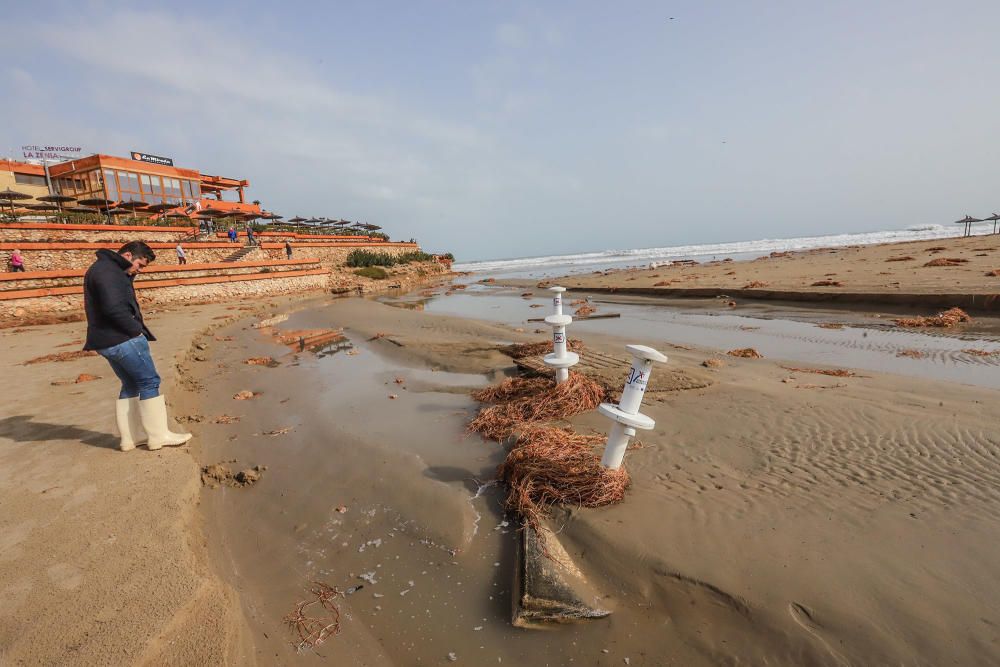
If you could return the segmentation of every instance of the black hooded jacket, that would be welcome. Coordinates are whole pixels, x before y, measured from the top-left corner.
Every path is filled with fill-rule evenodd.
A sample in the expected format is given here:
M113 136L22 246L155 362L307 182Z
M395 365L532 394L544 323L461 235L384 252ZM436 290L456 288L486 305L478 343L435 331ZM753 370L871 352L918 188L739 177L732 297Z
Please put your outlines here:
M117 253L106 249L100 249L96 254L98 259L87 271L84 278L84 303L88 324L85 350L98 350L114 346L143 333L149 341L157 340L144 324L133 286L133 276L129 276L125 271L131 267L131 262Z

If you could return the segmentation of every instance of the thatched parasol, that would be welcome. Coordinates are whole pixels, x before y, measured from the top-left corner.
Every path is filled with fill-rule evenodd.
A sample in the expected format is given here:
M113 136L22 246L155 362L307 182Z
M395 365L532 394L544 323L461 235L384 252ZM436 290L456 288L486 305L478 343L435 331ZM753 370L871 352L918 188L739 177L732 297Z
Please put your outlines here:
M984 221L981 219L975 218L971 216L967 215L962 219L955 222L955 224L965 224L964 236L971 236L971 228L972 224Z
M996 213L991 214L993 215L983 218L983 221L994 221L994 229L993 233L996 234L998 227L998 221L1000 221L1000 216Z
M32 199L32 195L12 190L8 187L5 191L0 191L0 201L6 202L10 206L11 212L10 214L12 218L16 217L14 213L14 201L19 201L28 199Z
M62 205L67 203L76 201L76 198L68 195L54 194L50 194L38 197L37 198L39 201L53 203L57 205L59 211L62 212Z

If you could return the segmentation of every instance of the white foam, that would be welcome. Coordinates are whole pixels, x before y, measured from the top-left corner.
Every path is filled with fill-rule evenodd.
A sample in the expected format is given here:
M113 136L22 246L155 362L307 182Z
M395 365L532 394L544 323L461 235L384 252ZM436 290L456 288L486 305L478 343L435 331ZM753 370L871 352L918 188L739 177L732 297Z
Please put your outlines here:
M954 237L962 234L962 227L935 225L915 225L909 229L782 239L765 239L724 243L687 245L607 251L456 263L455 270L479 273L515 273L532 274L558 267L569 273L581 272L595 267L621 263L643 264L652 261L665 261L701 257L715 257L719 259L740 256L759 256L774 252L801 250L820 247L835 247Z

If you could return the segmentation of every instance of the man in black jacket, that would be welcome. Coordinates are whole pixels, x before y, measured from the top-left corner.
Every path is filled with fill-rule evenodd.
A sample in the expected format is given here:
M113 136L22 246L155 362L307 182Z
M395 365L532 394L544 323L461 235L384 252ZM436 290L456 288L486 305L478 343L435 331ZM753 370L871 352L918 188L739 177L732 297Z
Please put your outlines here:
M116 408L116 419L121 435L120 450L128 451L145 442L150 450L185 444L192 436L169 431L164 397L159 392L160 379L150 352L149 342L157 340L144 323L133 286L134 276L156 258L152 250L145 242L133 241L122 246L117 253L104 249L97 251L97 260L86 272L84 280L84 302L88 323L85 350L95 350L108 361L122 385Z

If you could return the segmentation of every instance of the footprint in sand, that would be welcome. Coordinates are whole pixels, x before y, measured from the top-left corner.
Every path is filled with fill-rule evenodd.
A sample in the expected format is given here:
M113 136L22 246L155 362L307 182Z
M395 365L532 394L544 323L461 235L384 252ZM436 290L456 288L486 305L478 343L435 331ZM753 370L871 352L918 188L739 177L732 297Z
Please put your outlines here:
M795 602L791 602L788 607L790 615L799 625L811 635L816 638L837 662L838 664L848 666L852 663L844 656L832 648L826 640L820 633L822 627L815 619L813 612L806 606Z

